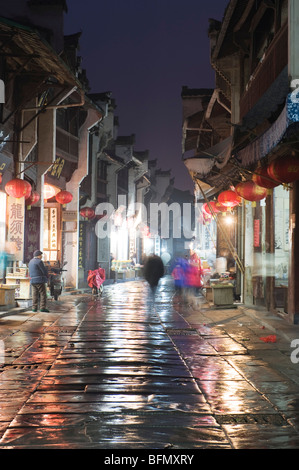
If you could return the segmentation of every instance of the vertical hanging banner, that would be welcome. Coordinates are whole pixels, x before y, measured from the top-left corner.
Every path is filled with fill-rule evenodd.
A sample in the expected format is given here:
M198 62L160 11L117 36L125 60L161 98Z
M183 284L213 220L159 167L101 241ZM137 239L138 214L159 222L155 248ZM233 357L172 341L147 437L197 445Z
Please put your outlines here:
M84 252L85 248L84 239L85 241L84 232L84 222L80 221L79 224L79 233L78 252L78 268L84 269Z
M58 230L57 221L57 209L52 207L50 209L50 250L56 250L58 249L57 240L57 228Z
M23 260L24 242L24 231L25 217L24 208L25 202L24 198L14 198L8 195L7 200L8 228L8 241L11 245L15 244L15 260Z
M32 257L33 259L33 254L35 250L39 248L40 244L40 207L31 207L30 210L25 211L25 222L24 245L24 262L29 262Z
M254 219L254 247L260 247L260 220L258 219Z

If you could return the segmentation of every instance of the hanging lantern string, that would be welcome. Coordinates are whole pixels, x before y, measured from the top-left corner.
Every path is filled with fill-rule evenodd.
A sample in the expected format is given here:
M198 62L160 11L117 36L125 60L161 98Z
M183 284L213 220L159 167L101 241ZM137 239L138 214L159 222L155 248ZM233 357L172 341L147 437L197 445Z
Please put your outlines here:
M245 177L246 179L246 174L247 175L251 177L254 175L260 176L259 173L243 168L240 167L239 164L235 163L236 162L231 161L232 165L238 168L242 176L242 173ZM274 180L268 175L263 175L263 179L267 180L272 183L278 183L278 181ZM286 188L291 189L292 189L292 187L286 183L279 182L279 183L284 185Z
M227 235L220 222L221 221L217 219L216 215L203 190L200 185L198 180L197 179L197 184L215 220L216 220L221 232L224 237L237 264L242 274L245 274L245 269L235 249L235 248L231 242L228 238Z

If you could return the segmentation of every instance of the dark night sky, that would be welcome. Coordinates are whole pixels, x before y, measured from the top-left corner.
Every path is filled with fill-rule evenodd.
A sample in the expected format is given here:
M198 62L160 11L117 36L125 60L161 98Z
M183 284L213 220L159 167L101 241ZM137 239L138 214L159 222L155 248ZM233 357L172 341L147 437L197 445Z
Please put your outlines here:
M82 30L79 54L83 58L82 67L86 70L92 93L111 91L117 105L116 114L119 118L119 135L136 135L135 151L149 150L149 159L158 159L158 166L164 170L170 169L177 188L192 190L193 186L189 174L181 160L182 124L182 113L181 90L184 85L193 88L213 88L215 84L213 71L210 65L209 57L208 18L221 20L229 0L68 0L68 12L65 16L65 34L72 34Z

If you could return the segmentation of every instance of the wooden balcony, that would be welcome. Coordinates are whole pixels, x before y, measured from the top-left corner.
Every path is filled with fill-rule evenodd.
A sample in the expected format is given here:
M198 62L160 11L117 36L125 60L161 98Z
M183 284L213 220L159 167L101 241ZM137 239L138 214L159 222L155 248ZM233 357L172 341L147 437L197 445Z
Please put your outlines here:
M279 31L274 38L266 52L263 61L258 64L246 87L246 90L240 99L240 118L241 120L263 95L288 63L288 27L287 22Z
M68 160L76 162L78 160L79 152L79 138L62 129L58 127L56 129L56 147L59 152Z

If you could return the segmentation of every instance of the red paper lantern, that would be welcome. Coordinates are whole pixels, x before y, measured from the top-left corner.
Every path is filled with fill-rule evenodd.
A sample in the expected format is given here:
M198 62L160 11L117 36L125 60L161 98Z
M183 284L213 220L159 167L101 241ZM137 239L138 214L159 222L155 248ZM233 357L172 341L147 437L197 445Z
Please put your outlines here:
M92 208L88 207L85 207L80 210L80 215L85 218L90 219L94 218L95 216L95 212Z
M231 190L227 190L219 194L218 198L218 202L222 205L228 208L231 208L236 206L242 201L236 192Z
M73 197L73 196L70 192L66 191L61 191L57 194L56 195L56 201L61 204L66 204L72 201Z
M20 198L24 197L27 198L30 196L32 189L30 183L25 180L17 178L10 180L5 186L5 190L8 195L13 197L16 198Z
M36 191L32 191L31 195L27 198L26 199L25 203L30 206L35 204L39 201L40 197L39 193Z
M295 156L290 156L288 157L281 157L277 159L270 163L268 167L268 173L269 177L281 183L288 183L293 182L299 179L299 157Z
M270 179L270 177L268 173L268 167L261 167L257 169L255 174L253 174L252 181L258 185L259 186L264 188L271 189L279 185L279 183Z
M202 207L202 210L209 215L211 215L213 213L218 213L219 211L219 209L218 209L215 201L210 201L208 205L208 203L204 203ZM210 206L212 210L212 212L211 213Z
M247 182L242 182L236 185L236 193L244 199L250 201L256 201L264 199L267 195L267 189L259 186L255 183L252 181L245 181Z
M218 202L216 202L215 206L219 212L227 212L231 208L224 206Z

